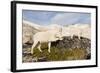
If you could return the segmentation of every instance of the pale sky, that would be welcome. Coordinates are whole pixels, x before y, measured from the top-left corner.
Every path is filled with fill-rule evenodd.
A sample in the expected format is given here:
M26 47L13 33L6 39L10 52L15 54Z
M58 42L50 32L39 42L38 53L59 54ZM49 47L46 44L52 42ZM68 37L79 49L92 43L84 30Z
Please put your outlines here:
M40 25L44 25L55 24L64 25L75 24L79 23L84 24L91 24L91 14L89 13L83 13L69 12L61 12L57 11L59 12L49 11L42 11L28 10L23 10L23 20L26 20Z

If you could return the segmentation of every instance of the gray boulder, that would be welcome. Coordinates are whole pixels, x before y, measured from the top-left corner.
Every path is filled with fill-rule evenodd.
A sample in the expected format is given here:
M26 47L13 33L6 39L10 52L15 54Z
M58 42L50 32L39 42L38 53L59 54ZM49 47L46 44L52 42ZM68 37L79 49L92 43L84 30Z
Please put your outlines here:
M78 36L73 36L73 37L72 39L69 35L68 37L64 37L64 38L65 39L54 42L52 42L52 46L56 47L60 49L64 49L62 48L68 49L72 49L70 50L77 48L82 49L86 49L86 55L89 55L90 57L91 51L91 40L87 38L81 37L79 40Z

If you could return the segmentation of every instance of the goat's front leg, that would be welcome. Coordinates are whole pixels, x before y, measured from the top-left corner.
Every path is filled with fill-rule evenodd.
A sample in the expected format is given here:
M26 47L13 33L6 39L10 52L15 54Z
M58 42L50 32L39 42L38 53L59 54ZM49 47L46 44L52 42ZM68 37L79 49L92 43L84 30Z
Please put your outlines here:
M78 34L78 39L81 39L81 33Z
M71 39L73 39L73 35L71 35Z
M48 45L48 51L50 54L51 50L50 52L51 42L49 42Z

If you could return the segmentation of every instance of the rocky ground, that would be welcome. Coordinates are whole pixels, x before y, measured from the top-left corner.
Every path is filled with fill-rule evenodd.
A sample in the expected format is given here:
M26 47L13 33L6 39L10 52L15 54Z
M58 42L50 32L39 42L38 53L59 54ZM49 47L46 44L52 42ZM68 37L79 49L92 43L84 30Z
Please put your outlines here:
M64 39L59 41L53 42L52 41L51 47L52 45L51 50L51 54L47 52L47 46L45 49L44 48L42 53L40 52L38 51L40 50L35 50L35 54L34 55L30 54L30 49L32 45L31 43L26 43L26 45L23 45L23 50L22 48L23 56L23 62L41 62L48 61L52 61L56 60L54 61L63 60L75 60L90 59L91 57L91 40L90 40L86 38L81 37L80 40L77 36L73 36L73 37L72 39L69 35L69 37L64 37ZM58 55L61 54L63 55ZM53 48L54 47L56 48ZM57 59L54 59L55 58Z

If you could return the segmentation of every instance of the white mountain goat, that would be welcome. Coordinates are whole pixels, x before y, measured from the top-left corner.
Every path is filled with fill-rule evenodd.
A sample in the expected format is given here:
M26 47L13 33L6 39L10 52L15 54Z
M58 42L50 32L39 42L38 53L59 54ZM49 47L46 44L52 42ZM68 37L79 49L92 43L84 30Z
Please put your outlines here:
M33 54L34 49L37 44L39 43L38 47L36 48L38 48L40 52L42 52L41 47L41 43L43 43L47 42L48 44L48 52L50 53L51 42L59 40L64 40L62 39L62 35L61 32L62 34L61 30L57 31L59 30L50 30L46 31L38 32L34 35L33 36L33 42L34 42L31 49L31 54Z
M77 36L78 36L79 40L81 36L86 38L91 39L91 34L90 36L91 30L91 26L87 24L81 25L82 24L78 24L74 25L71 25L67 27L63 27L62 32L62 36L71 36L72 39L74 35Z

